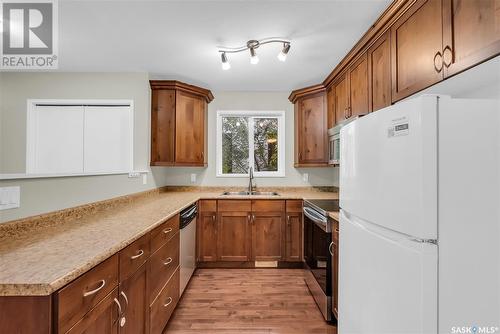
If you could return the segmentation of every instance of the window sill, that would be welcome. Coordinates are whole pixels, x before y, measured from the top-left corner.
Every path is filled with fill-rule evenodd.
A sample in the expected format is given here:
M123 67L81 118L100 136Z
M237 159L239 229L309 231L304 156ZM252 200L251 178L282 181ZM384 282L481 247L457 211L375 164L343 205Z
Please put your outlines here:
M284 178L287 176L283 173L275 174L258 174L254 172L254 178ZM216 176L218 178L243 178L248 179L250 175L246 174L223 174L217 173Z

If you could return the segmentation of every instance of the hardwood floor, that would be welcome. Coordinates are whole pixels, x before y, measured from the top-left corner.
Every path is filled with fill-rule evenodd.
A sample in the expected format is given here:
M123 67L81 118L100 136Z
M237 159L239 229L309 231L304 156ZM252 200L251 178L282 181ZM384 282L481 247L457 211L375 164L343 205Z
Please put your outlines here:
M191 334L195 333L214 334L234 334L238 333L249 334L307 334L336 334L336 327L326 324L304 282L304 271L300 269L198 269L192 278L167 326L164 333L169 334Z

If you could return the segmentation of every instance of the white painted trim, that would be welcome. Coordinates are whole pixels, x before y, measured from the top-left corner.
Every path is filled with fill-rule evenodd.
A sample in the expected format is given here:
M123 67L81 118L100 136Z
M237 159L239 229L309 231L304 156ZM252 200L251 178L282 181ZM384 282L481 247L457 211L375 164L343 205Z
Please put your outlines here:
M94 175L122 174L127 174L133 170L134 166L134 155L135 121L134 100L128 99L27 99L27 122L26 127L27 131L26 140L26 174L0 174L0 179L10 179L33 178L40 177L42 178L49 177L83 176ZM37 136L36 132L38 121L38 113L36 113L36 108L37 104L56 105L82 105L85 114L85 106L101 105L106 106L126 105L129 106L129 111L130 151L129 166L127 170L111 171L103 171L88 173L73 173L51 174L36 174L35 172L37 169L35 155L37 151ZM8 175L14 175L9 178Z
M136 171L124 172L123 171L95 173L84 173L50 174L0 174L0 180L8 180L23 179L44 178L48 178L71 177L91 176L108 175L119 175L133 173L147 174L151 171L145 170L140 170Z
M260 172L254 171L254 177L285 177L285 160L286 126L285 111L266 111L260 110L256 111L242 110L218 110L216 120L216 177L227 178L247 178L249 177L248 173L244 174L223 174L222 171L222 117L227 116L241 116L252 117L249 121L249 128L252 129L249 133L249 163L253 163L254 159L253 144L253 128L254 122L253 118L264 117L274 117L278 119L278 171L274 172Z

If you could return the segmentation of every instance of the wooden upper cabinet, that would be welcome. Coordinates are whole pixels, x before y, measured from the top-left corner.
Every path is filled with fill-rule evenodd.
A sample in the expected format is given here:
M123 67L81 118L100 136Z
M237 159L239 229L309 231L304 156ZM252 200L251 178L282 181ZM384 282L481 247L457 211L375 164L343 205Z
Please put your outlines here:
M368 113L368 73L367 56L365 52L358 60L357 59L349 69L349 98L348 117L352 117Z
M391 105L391 73L390 50L390 32L388 31L381 36L377 40L367 51L368 71L368 93L369 111L371 112Z
M176 115L175 126L176 130L175 143L175 160L176 164L191 165L202 165L206 162L205 157L205 134L206 102L198 96L180 91L176 91Z
M494 56L500 54L500 0L443 0L443 19L444 23L443 40L443 53L444 75L449 76L457 73Z
M327 120L327 104L325 91L322 88L321 91L292 100L295 105L295 167L312 167L327 166L328 162L327 152L328 146L328 140L327 131L328 127Z
M392 87L392 102L397 101L429 86L443 79L442 48L442 33L443 29L442 10L442 0L417 0L415 4L397 20L391 28L391 37Z
M332 128L336 124L335 113L335 88L332 84L327 90L327 125L328 129Z
M340 123L349 117L349 82L348 77L346 73L339 75L338 80L334 83L335 95L335 110L336 114L335 116L336 120L336 124Z
M207 160L207 131L206 127L207 109L207 104L213 100L213 94L208 90L177 81L154 80L150 81L152 91L151 142L151 166L206 166Z

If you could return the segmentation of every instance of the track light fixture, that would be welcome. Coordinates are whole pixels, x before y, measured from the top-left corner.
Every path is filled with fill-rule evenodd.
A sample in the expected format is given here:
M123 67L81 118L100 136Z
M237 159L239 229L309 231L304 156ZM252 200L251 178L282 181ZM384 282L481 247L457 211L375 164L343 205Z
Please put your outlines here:
M268 38L261 40L249 40L244 46L238 47L219 47L218 51L221 55L222 66L223 70L227 70L231 68L227 57L227 53L235 53L242 52L248 50L250 51L250 63L255 65L259 63L259 58L256 51L257 48L264 44L275 43L282 43L283 47L281 51L277 56L279 60L283 62L286 61L287 55L290 49L291 45L291 41L283 38Z

